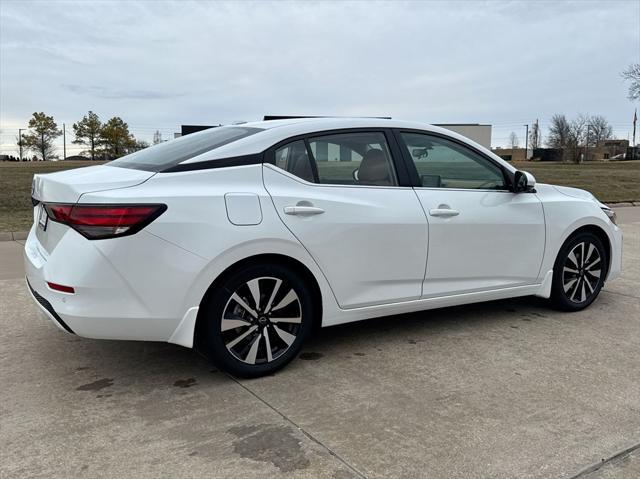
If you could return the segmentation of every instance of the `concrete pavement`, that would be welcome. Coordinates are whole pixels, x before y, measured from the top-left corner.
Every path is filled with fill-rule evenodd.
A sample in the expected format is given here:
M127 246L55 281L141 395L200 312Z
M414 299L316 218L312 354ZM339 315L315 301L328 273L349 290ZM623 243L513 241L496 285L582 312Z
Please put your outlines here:
M22 281L20 245L0 242L0 477L372 477L447 478L532 477L637 478L639 469L640 418L640 208L618 208L625 235L623 277L607 285L597 302L581 313L565 314L548 309L543 301L531 297L384 318L322 330L306 347L304 354L279 374L256 380L236 380L217 371L189 350L168 344L87 340L60 333L51 323L38 318Z

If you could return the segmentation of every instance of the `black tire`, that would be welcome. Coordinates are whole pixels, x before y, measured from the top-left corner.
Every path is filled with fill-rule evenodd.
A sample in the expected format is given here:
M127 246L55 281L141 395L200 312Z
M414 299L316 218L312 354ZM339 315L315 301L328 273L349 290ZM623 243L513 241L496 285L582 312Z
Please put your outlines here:
M591 232L580 232L566 240L559 252L554 265L551 298L552 304L557 308L564 311L579 311L590 305L597 297L604 284L607 272L608 260L607 252L601 240Z
M221 369L235 376L249 378L271 374L282 368L297 356L311 331L314 319L314 311L311 292L303 277L289 268L275 263L249 266L231 274L204 300L199 321L203 322L199 332L198 342L202 351ZM257 306L255 299L259 297Z

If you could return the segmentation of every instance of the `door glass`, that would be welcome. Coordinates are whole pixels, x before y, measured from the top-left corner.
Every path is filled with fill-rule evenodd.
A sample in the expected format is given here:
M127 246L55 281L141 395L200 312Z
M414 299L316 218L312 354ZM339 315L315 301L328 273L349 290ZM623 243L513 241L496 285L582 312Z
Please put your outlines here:
M360 132L339 134L310 138L308 141L318 169L319 182L325 184L348 185L394 186L398 184L389 149L384 133L379 132Z
M291 143L280 148L275 153L275 162L276 166L300 178L310 182L314 182L314 177L311 164L304 141L300 140Z
M403 132L401 136L415 165L423 187L466 189L490 189L503 190L507 189L504 176L501 169L479 154L455 142L439 137L424 134Z

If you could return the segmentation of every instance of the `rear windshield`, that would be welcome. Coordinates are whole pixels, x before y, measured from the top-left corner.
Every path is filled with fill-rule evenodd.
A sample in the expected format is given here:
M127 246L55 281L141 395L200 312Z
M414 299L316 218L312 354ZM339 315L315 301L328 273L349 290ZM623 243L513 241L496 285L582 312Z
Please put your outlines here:
M202 154L243 138L250 136L264 130L257 128L235 126L233 127L218 127L191 134L144 149L122 157L108 163L109 166L128 168L156 172L162 171Z

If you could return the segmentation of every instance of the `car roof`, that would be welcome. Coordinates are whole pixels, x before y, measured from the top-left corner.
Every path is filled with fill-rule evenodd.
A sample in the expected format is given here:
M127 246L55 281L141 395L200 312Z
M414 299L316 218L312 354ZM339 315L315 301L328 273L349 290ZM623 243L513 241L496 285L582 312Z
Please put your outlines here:
M187 164L224 158L236 157L260 153L272 146L291 137L334 130L364 128L389 128L419 130L441 134L465 143L497 161L511 171L515 171L515 168L488 149L459 134L447 129L424 123L380 118L346 117L318 117L316 118L297 118L251 122L239 124L222 126L216 128L253 128L262 130L256 133L219 147L211 151L187 160L182 164Z

